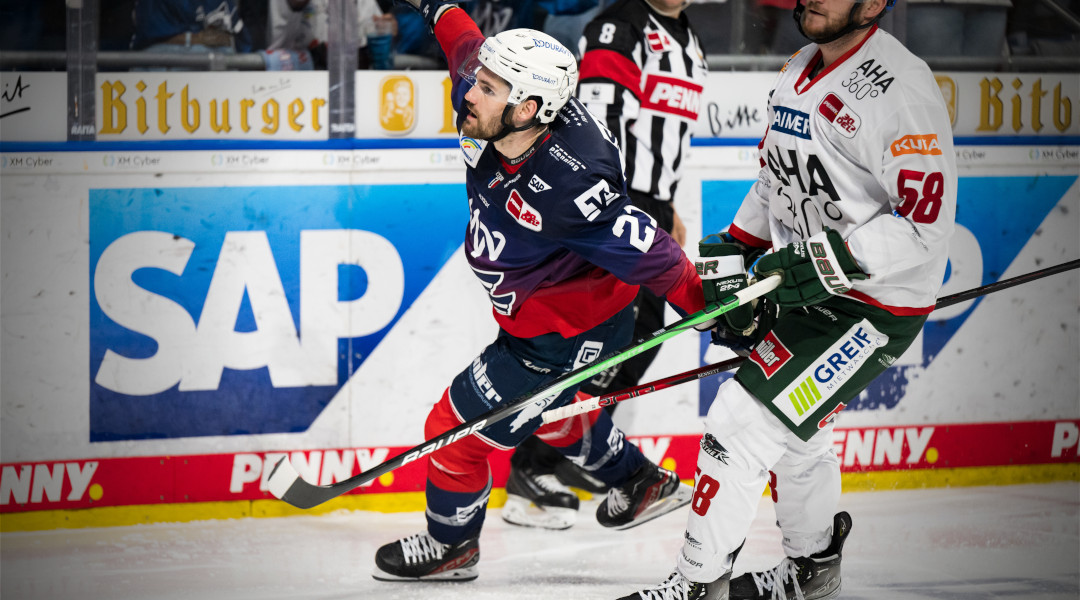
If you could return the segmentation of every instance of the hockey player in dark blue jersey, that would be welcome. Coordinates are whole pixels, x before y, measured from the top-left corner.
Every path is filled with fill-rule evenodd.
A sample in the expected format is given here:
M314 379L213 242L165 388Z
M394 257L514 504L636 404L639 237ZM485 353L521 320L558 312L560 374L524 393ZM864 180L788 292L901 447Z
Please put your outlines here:
M435 0L409 0L428 20L449 61L461 148L467 165L469 219L464 249L471 267L488 292L500 330L496 339L455 378L428 415L424 434L430 438L488 411L630 342L633 323L632 302L642 284L686 314L704 307L701 284L694 267L676 243L647 214L629 204L620 156L611 136L572 95L578 77L574 55L552 38L534 30L513 29L485 39L469 16L453 4L437 4ZM510 449L533 433L612 487L596 511L600 524L623 530L687 504L692 491L676 475L653 464L615 428L604 410L541 427L540 408L531 408L431 454L428 466L426 530L379 548L373 577L383 580L468 580L478 576L479 538L493 481L486 458L495 449ZM574 401L576 387L548 399L550 408Z

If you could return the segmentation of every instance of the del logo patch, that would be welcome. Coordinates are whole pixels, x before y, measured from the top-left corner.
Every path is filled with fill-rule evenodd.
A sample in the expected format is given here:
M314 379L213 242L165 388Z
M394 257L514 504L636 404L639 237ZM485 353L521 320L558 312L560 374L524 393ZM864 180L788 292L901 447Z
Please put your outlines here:
M771 330L754 350L749 359L761 368L767 379L771 378L778 370L792 358L792 354Z
M837 132L848 138L853 138L861 125L861 118L841 101L835 94L829 93L822 101L818 108L818 112L829 121Z
M670 46L670 39L663 32L657 31L652 31L646 34L646 41L651 52L656 53L666 52Z
M506 206L507 210L515 219L520 224L526 228L537 232L542 229L542 219L540 214L524 200L517 190L511 190Z

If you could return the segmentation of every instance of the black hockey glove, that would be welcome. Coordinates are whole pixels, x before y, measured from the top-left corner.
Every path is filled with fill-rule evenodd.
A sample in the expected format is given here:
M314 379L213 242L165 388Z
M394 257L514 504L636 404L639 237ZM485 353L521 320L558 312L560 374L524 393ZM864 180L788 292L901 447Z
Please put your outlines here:
M763 298L753 300L754 312L754 326L748 335L737 334L718 324L710 331L712 344L726 347L738 355L745 357L749 356L764 337L774 326L778 317L779 307L774 303Z
M758 280L776 274L782 275L782 281L778 288L762 296L784 307L800 307L819 303L835 295L845 293L851 289L851 280L866 280L869 276L861 270L839 233L826 227L823 231L802 242L795 242L772 253L765 254L752 265L751 272Z
M462 0L398 0L408 5L418 11L425 21L428 26L429 30L433 31L436 22L443 13L443 8L446 7L447 9L458 6L457 2Z
M694 264L702 281L704 298L707 305L719 302L748 286L746 266L761 254L761 250L751 249L737 241L727 233L709 235L699 242L699 258ZM740 306L723 314L717 319L698 326L701 331L712 329L712 343L726 346L737 352L747 351L746 346L752 347L753 334L756 328L755 312L757 305L756 299L749 305Z

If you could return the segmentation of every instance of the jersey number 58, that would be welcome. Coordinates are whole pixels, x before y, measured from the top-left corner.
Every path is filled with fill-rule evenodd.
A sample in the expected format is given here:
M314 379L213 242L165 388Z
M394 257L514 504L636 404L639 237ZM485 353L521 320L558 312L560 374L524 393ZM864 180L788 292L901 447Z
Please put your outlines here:
M898 175L898 187L901 201L895 210L900 216L907 217L911 215L912 220L917 223L926 224L934 223L937 219L941 208L945 185L942 173L938 172L925 173L920 171L901 169ZM920 192L919 182L922 183Z

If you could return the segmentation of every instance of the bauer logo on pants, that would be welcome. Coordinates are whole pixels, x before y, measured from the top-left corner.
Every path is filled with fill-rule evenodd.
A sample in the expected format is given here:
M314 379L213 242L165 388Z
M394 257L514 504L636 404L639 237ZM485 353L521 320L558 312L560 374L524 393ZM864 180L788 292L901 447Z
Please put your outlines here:
M875 330L868 320L863 319L842 336L772 401L795 425L800 425L814 413L817 407L833 396L872 355L876 349L888 343L889 337Z

